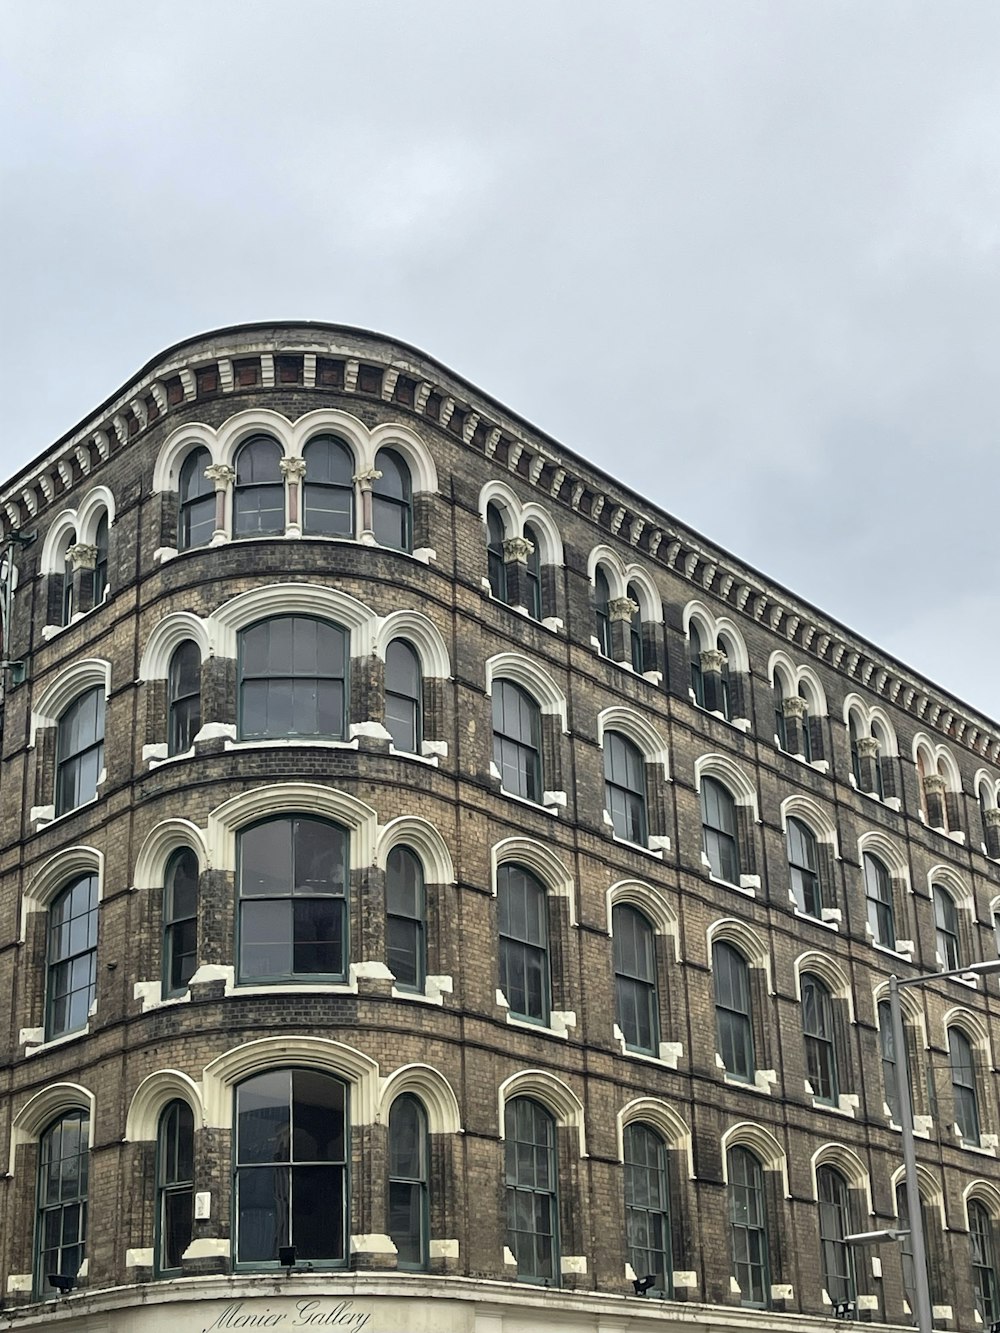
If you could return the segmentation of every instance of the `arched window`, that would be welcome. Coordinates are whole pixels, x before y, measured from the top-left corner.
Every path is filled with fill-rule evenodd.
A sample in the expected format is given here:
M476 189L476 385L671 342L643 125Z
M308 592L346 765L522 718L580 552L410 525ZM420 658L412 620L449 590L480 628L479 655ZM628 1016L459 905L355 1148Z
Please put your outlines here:
M63 564L63 577L61 619L60 623L64 626L69 625L77 608L74 589L74 566L68 551L77 543L76 533L71 533L68 537Z
M653 1289L669 1297L672 1293L672 1261L668 1177L665 1148L662 1139L652 1128L640 1123L626 1125L623 1137L625 1214L628 1261L638 1279L654 1277Z
M97 525L94 543L96 552L92 588L92 605L97 606L102 602L108 589L109 555L109 526L108 515L104 512Z
M63 713L58 723L57 746L55 814L61 815L95 798L104 763L105 694L103 688L95 687L78 696Z
M52 903L48 915L47 1001L45 1035L48 1040L86 1028L90 1009L96 997L96 962L98 919L98 884L96 876L88 875L75 880L59 893Z
M239 837L239 977L241 981L277 981L308 977L342 979L347 969L347 933L348 835L342 828L319 819L302 816L280 816L244 829Z
M873 720L871 729L873 738L878 742L878 752L874 760L874 773L876 785L876 793L880 799L885 799L885 767L889 764L890 749L888 732L878 720Z
M790 817L787 822L787 837L789 868L792 892L799 911L812 917L821 918L823 905L818 868L818 850L817 841L811 829L801 821Z
M874 943L892 949L896 948L896 934L892 888L889 872L881 860L866 852L863 858L868 921Z
M37 1197L36 1254L35 1295L37 1299L54 1299L60 1294L48 1283L48 1276L55 1273L75 1279L84 1261L86 1246L89 1149L89 1116L82 1109L64 1113L48 1127L40 1137Z
M382 448L375 457L375 468L383 474L374 480L372 490L373 514L373 530L378 544L402 551L410 551L412 546L412 490L410 474L406 464L396 451Z
M540 621L542 614L541 551L540 543L536 530L529 525L525 525L523 534L531 549L528 554L525 569L525 595L526 607L532 618Z
M655 935L647 919L635 908L626 904L616 904L612 912L616 998L616 1020L628 1049L650 1055L658 1054L659 1039L658 1004L656 976Z
M262 621L239 634L240 702L240 739L289 738L311 738L344 739L346 730L348 635L341 627L305 616L284 616Z
M713 945L712 960L715 994L715 1005L719 1050L727 1075L744 1081L753 1081L755 1068L751 1014L750 970L746 960L735 948L723 941L718 941Z
M602 569L598 568L595 573L595 610L596 634L600 647L600 652L607 657L611 657L610 590L609 582L606 575Z
M508 601L506 562L504 547L505 539L505 527L502 515L498 506L492 503L487 506L486 516L488 540L487 548L488 562L488 574L491 592L495 598L505 603Z
M816 1172L819 1211L819 1229L823 1286L833 1304L856 1300L856 1284L852 1249L843 1239L852 1232L847 1182L839 1172L825 1165Z
M422 989L426 973L426 940L424 879L421 863L411 850L404 847L394 847L389 854L386 875L386 940L387 962L398 989L418 991Z
M856 715L853 711L849 713L848 726L852 772L858 789L863 789L864 783L862 774L861 757L859 747L860 733L858 720Z
M1000 1304L996 1260L996 1250L992 1220L983 1204L973 1198L968 1203L969 1232L973 1281L977 1311L987 1329L1000 1318Z
M168 753L172 755L186 752L193 746L195 736L201 727L201 656L199 647L193 640L187 640L178 645L171 657L168 670Z
M776 670L774 675L773 692L775 719L775 732L780 749L787 752L789 748L788 741L786 719L784 711L784 702L786 695L785 685L780 671Z
M521 687L507 680L494 681L492 693L494 748L494 762L501 775L501 785L505 791L537 803L542 799L541 765L541 721L539 706Z
M514 1017L542 1023L549 1022L550 988L548 944L547 899L544 888L530 872L517 865L502 865L497 873L499 940L500 987L509 1005L509 1011Z
M834 1012L832 998L826 986L814 975L802 975L801 982L802 1023L805 1042L807 1077L817 1100L835 1105L839 1094L834 1034Z
M900 1238L900 1252L904 1292L911 1310L916 1308L916 1281L909 1204L905 1183L900 1182L895 1190L897 1222L902 1234ZM938 1303L934 1280L936 1275L931 1259L931 1242L937 1229L932 1211L921 1197L920 1208L932 1303Z
M408 753L419 753L421 740L422 688L420 661L414 648L404 640L394 639L387 646L385 661L385 724L390 733L395 750Z
M417 1270L426 1266L428 1254L427 1122L424 1110L417 1098L410 1094L402 1094L392 1103L389 1120L389 1182L388 1225L389 1235L397 1250L397 1267Z
M245 442L237 452L234 503L234 535L238 537L279 534L284 532L285 520L285 490L280 465L282 454L281 446L270 437L258 435Z
M211 456L207 448L199 447L188 454L181 468L179 480L179 492L178 548L182 551L208 545L215 530L216 504L214 483L205 476L205 469L211 465Z
M732 696L729 661L729 650L725 641L721 638L717 641L716 648L723 654L720 669L720 696L721 710L726 721L732 719Z
M157 1217L156 1269L158 1276L181 1270L183 1253L191 1242L193 1229L194 1155L194 1121L191 1107L184 1100L173 1100L164 1110L160 1118L158 1134L156 1176L158 1202Z
M941 960L942 970L949 971L958 969L962 964L959 936L958 914L954 900L949 892L940 885L933 885L933 891L936 933L936 951Z
M717 879L734 884L739 884L740 868L737 834L736 805L731 794L719 781L706 776L701 783L701 797L703 832L703 846L710 863L711 874Z
M689 626L689 654L691 678L691 688L696 704L700 707L705 708L705 690L704 675L701 659L703 647L699 631L693 619Z
M354 462L352 453L344 441L334 436L318 436L309 441L302 452L306 467L303 491L303 529L306 534L353 537L355 532L354 513Z
M556 1132L553 1117L537 1101L522 1097L507 1101L505 1108L505 1180L507 1211L506 1244L516 1258L518 1280L559 1286L560 1273L558 1231Z
M167 863L164 887L163 912L163 996L174 996L184 993L197 966L197 914L199 869L196 854L189 848L181 848L174 852Z
M629 585L627 589L627 596L633 603L635 607L630 620L630 656L633 670L640 675L645 670L641 600L635 585Z
M238 1265L278 1266L278 1247L294 1246L298 1262L342 1263L345 1259L346 1209L348 1194L348 1100L346 1084L329 1074L306 1068L272 1070L249 1079L236 1087L235 1144L235 1257Z
M880 1001L878 1005L878 1015L880 1048L885 1099L892 1120L896 1125L900 1123L899 1073L895 1039L892 1025L891 1008L887 1001ZM909 1080L909 1068L908 1053L904 1050L904 1069Z
M800 722L802 738L803 753L806 761L811 763L813 759L813 752L811 718L808 706L808 696L804 687L800 684L798 691L798 697L806 701L806 707L802 713Z
M758 1157L740 1145L729 1149L727 1157L729 1188L730 1222L732 1243L734 1275L740 1289L742 1305L767 1309L770 1303L769 1259L763 1172Z
M972 1045L964 1033L956 1027L948 1029L949 1056L955 1115L955 1122L963 1142L979 1146L981 1133L976 1082L976 1064Z
M605 802L612 819L615 836L645 847L648 838L646 802L645 766L643 756L635 744L618 732L608 731L604 737Z

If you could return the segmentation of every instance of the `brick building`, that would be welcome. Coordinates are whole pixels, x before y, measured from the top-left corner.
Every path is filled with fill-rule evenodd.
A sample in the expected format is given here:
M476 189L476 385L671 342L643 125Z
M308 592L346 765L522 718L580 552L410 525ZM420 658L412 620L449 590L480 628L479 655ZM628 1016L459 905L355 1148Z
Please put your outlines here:
M886 980L995 956L1000 897L1000 728L630 492L419 351L373 333L323 324L222 329L165 351L0 491L5 562L0 988L10 1016L0 1035L0 1325L136 1333L256 1327L503 1333L519 1330L820 1330L843 1300L866 1322L908 1325L912 1275L905 1247L851 1248L842 1236L901 1223L897 1076L910 1070L936 1322L968 1331L1000 1318L996 981L943 981L906 994L907 1052L895 1052L886 1020Z

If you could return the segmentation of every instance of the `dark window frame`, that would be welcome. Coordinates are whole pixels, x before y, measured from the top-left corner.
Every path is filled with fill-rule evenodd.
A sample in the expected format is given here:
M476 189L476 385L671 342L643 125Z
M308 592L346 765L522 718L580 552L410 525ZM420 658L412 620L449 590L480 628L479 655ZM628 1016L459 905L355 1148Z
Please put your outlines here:
M806 1071L815 1099L829 1105L838 1105L839 1082L836 1047L836 1020L833 995L824 980L810 973L804 973L800 978L802 1025L806 1054Z
M312 436L301 451L306 468L303 478L301 509L302 530L304 535L352 540L356 534L355 491L354 473L356 464L350 445L340 436L328 432ZM324 462L325 475L323 481L310 476L310 453L317 460L319 456L319 446L325 447ZM329 480L329 475L335 474L336 468L327 466L331 458L346 460L345 478ZM315 509L317 514L334 515L336 520L333 524L323 525L310 523L310 509ZM312 501L341 499L346 496L346 521L341 521L344 506L311 504Z
M897 941L894 896L891 873L882 860L872 853L864 852L863 857L863 869L868 921L872 936L873 943L895 951Z
M374 462L376 470L382 471L382 476L372 481L372 524L377 543L383 547L408 553L413 549L413 488L410 468L404 457L396 449L384 447L378 450ZM388 466L390 462L399 485L398 494L388 485ZM392 540L385 540L389 528L393 528Z
M89 1012L96 998L96 972L99 926L99 885L97 874L84 874L73 879L60 890L49 906L46 925L45 1041L86 1031L89 1021ZM68 1007L62 1019L55 1018L57 1006L68 999ZM70 923L80 923L85 917L84 938L78 940L79 927L73 928ZM70 914L64 917L62 913L64 904ZM83 996L86 1001L81 1004L77 996Z
M506 1241L517 1262L517 1280L527 1284L561 1286L559 1231L558 1157L556 1120L546 1108L532 1097L511 1098L505 1105L505 1190L507 1209ZM544 1252L546 1239L548 1243L548 1262L535 1263ZM531 1171L523 1171L530 1157ZM538 1224L547 1221L548 1231ZM518 1243L517 1236L525 1237L523 1243ZM530 1129L530 1138L525 1135L525 1128ZM530 1127L523 1124L530 1117ZM531 1256L524 1252L531 1246Z
M190 847L181 847L172 852L165 866L162 917L163 924L162 975L162 994L165 998L182 995L187 991L190 979L197 967L197 937L199 866L196 853ZM193 900L178 906L178 875L186 873L189 881L184 890Z
M771 1304L769 1243L763 1166L755 1153L740 1143L728 1148L727 1159L730 1235L734 1276L741 1292L741 1304L751 1308L769 1309Z
M236 474L233 493L233 539L238 540L259 537L283 536L286 529L286 488L280 465L285 454L279 441L267 433L256 433L240 444L234 460ZM265 476L258 480L253 477L254 468L261 466L266 454L269 460L273 460L275 475ZM241 478L241 468L249 459L249 472ZM263 526L265 515L278 515L269 521L270 526ZM257 456L262 462L254 461L254 448L259 446ZM253 506L242 503L253 498Z
M238 681L238 736L241 741L284 739L306 741L326 740L343 741L348 738L350 687L350 634L346 627L321 617L293 613L263 618L242 628L238 635L237 669ZM266 721L270 706L270 686L288 681L294 690L294 682L302 682L308 699L310 681L313 685L312 694L316 697L317 724L319 720L319 693L321 683L339 683L341 696L339 727L329 732L311 731L274 731L268 723L266 730L248 731L246 725L246 683L267 682L263 712ZM331 672L322 675L311 672L277 672L266 670L248 675L246 665L247 646L251 635L263 630L267 630L267 644L262 655L271 657L271 635L276 632L291 635L293 644L298 624L316 626L316 663L326 654L320 652L320 630L330 646L330 635L339 637L339 651L343 665L342 675Z
M38 1167L36 1181L34 1243L34 1293L36 1300L56 1300L60 1293L48 1284L48 1275L56 1272L75 1279L86 1257L88 1209L90 1115L82 1108L63 1112L48 1124L39 1136ZM55 1199L50 1201L46 1193L46 1182L53 1180L53 1165L57 1163L76 1163L66 1169L67 1179L59 1177ZM77 1150L66 1153L61 1150L68 1132ZM59 1150L59 1156L52 1155L54 1148ZM44 1256L58 1255L55 1261ZM67 1239L75 1234L77 1240Z
M786 842L791 888L799 912L814 919L822 920L823 902L822 884L819 872L819 851L818 840L812 829L798 817L788 816L786 830Z
M703 848L711 863L710 870L712 877L724 883L739 885L742 871L738 833L739 829L736 798L726 785L717 778L707 775L701 779L700 790Z
M541 806L543 797L541 710L537 700L520 684L505 678L494 680L492 688L493 744L494 763L499 771L502 791ZM505 780L509 776L515 777L513 786Z
M616 1020L628 1051L656 1057L659 1053L659 1002L657 976L656 935L653 926L642 911L630 903L616 903L612 909L612 920Z
M497 869L497 889L499 985L508 1003L508 1014L521 1021L547 1027L550 1023L552 999L550 934L548 916L548 893L545 886L532 872L517 864L504 864ZM515 892L520 892L523 901L514 900Z
M420 656L413 644L402 638L395 638L387 645L385 656L385 724L391 735L394 749L402 753L418 754L422 752L423 711L422 702L423 672ZM406 669L402 668L398 658L401 652L406 654ZM405 681L402 676L412 669L413 681Z
M623 1134L624 1199L625 1205L625 1235L628 1260L637 1278L653 1277L655 1281L650 1291L669 1299L673 1294L672 1235L667 1147L660 1133L651 1126L639 1121L626 1124Z
M386 869L386 963L395 976L395 989L417 993L423 993L427 972L426 946L427 942L426 891L423 866L418 855L409 847L397 845L389 852ZM408 877L412 877L412 885L405 882ZM405 962L405 970L399 966Z
M425 1270L429 1262L429 1137L427 1113L420 1099L412 1093L403 1093L393 1101L389 1114L388 1129L388 1184L387 1227L390 1238L397 1247L397 1268L412 1271ZM400 1114L404 1109L415 1116L416 1125L413 1135L416 1139L415 1152L416 1162L402 1163L394 1138ZM408 1211L411 1225L405 1231L394 1225L394 1208L398 1210L397 1215Z
M177 543L179 552L207 547L215 531L216 521L216 493L214 483L204 476L204 469L212 464L211 452L202 445L189 452L180 468L178 486L178 522ZM207 533L203 540L194 540L195 534Z
M156 1212L154 1246L154 1273L157 1277L177 1275L183 1268L179 1261L193 1234L194 1168L194 1115L186 1100L176 1098L163 1108L158 1121L155 1174L156 1192ZM170 1248L176 1250L178 1262L171 1262Z
M610 729L603 734L603 753L606 808L612 818L612 826L616 837L632 844L644 847L648 845L648 810L645 768L646 760L639 746L628 736Z
M201 651L196 641L188 639L177 645L170 657L167 680L168 724L168 756L184 753L192 748L195 736L201 727Z
M66 814L96 799L104 765L105 714L106 703L104 686L93 686L79 693L63 711L57 723L56 752L55 816ZM71 742L76 747L69 750L68 731L90 703L94 703L93 725L79 742ZM86 769L93 769L93 781L82 791L83 778L88 777ZM72 786L71 794L66 792Z
M750 963L741 951L727 940L716 940L712 947L713 992L719 1053L728 1078L753 1084L756 1071L753 1029L753 1004Z

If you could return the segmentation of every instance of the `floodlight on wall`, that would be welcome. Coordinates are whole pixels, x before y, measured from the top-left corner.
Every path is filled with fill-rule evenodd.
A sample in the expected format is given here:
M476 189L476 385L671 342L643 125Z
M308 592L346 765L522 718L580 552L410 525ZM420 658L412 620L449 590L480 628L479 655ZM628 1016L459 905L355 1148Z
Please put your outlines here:
M844 1300L833 1304L834 1318L840 1320L853 1320L856 1308L856 1302L853 1300Z
M73 1275L57 1273L47 1274L47 1282L62 1295L68 1294L76 1285L76 1279Z
M642 1278L637 1278L633 1279L633 1285L636 1296L645 1295L655 1284L655 1275L647 1275Z
M280 1265L290 1274L291 1270L296 1266L297 1258L297 1251L294 1245L278 1247L278 1257Z

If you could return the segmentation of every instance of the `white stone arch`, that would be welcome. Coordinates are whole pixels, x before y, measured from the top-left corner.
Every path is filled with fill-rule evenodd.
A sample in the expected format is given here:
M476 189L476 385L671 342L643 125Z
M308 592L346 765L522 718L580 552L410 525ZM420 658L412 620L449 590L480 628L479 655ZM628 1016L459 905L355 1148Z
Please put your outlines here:
M63 574L67 552L70 546L81 540L78 530L78 517L76 509L68 508L60 512L50 524L43 543L40 564L40 572L44 575Z
M371 466L369 455L369 431L362 421L354 415L344 410L331 408L321 408L310 411L288 426L286 452L288 457L302 457L306 447L313 439L322 435L337 435L348 447L352 456L352 476Z
M938 885L948 891L957 909L970 915L973 921L975 920L975 907L973 893L961 875L951 867L939 862L927 874L928 893L932 900L934 887Z
M178 611L168 615L155 626L150 634L140 660L139 679L143 681L164 680L168 677L170 660L177 648L186 641L190 640L196 643L203 661L210 655L211 649L209 630L205 622L192 612Z
M102 516L106 515L109 527L115 523L116 508L113 494L108 487L102 485L91 488L87 493L78 509L77 526L78 541L93 545L96 539L98 525Z
M374 467L378 452L382 448L392 449L402 457L410 471L413 494L438 492L439 483L434 459L424 440L409 426L398 422L382 423L372 430L368 442L368 465Z
M624 578L625 596L631 596L630 589L639 595L635 598L640 608L640 614L642 621L659 625L663 620L663 603L658 589L653 579L643 567L635 563L630 563L624 567Z
M687 1175L690 1180L695 1178L693 1159L692 1135L689 1127L680 1114L665 1100L650 1095L631 1099L617 1114L617 1140L618 1160L624 1163L624 1131L629 1124L640 1123L648 1125L661 1135L670 1149L683 1154L687 1165Z
M730 617L721 617L716 622L716 633L719 646L725 652L730 668L742 673L748 673L750 669L748 652L741 630Z
M700 794L703 778L708 777L716 779L729 791L736 804L747 806L751 809L755 822L760 822L757 793L756 788L741 766L728 756L718 753L711 753L697 757L695 764L695 785Z
M462 1133L461 1114L457 1098L451 1085L443 1074L429 1065L415 1063L398 1068L380 1082L379 1100L376 1117L378 1123L388 1124L392 1104L402 1094L411 1094L418 1099L426 1112L428 1132L434 1134L446 1133L453 1134Z
M768 679L774 689L780 684L783 697L796 694L797 675L798 669L789 656L784 650L775 650L770 656L767 669Z
M497 895L497 872L502 865L517 864L529 869L539 880L549 893L567 899L570 924L575 925L577 920L575 886L572 876L558 856L547 846L529 837L512 836L493 845L491 849L491 884L493 897Z
M537 1101L554 1117L558 1127L577 1131L580 1157L587 1157L583 1106L581 1101L566 1083L548 1071L537 1069L526 1069L513 1074L501 1083L498 1090L499 1134L502 1142L505 1138L505 1110L507 1102L519 1097L527 1097Z
M63 713L76 698L88 690L96 687L103 689L106 700L111 693L111 663L101 658L86 658L74 663L64 669L44 687L35 700L31 715L30 744L35 745L36 733L39 728L57 726Z
M444 839L436 827L429 821L417 816L408 815L397 817L378 829L377 842L375 852L375 864L385 872L389 854L395 846L405 846L414 852L421 862L426 882L430 884L450 884L455 882L455 873L452 858Z
M946 1049L949 1044L950 1029L955 1028L961 1031L978 1053L979 1057L984 1063L980 1072L984 1075L993 1071L992 1045L988 1028L979 1016L963 1006L954 1006L945 1013L942 1022Z
M521 519L521 535L524 535L524 528L530 525L539 538L539 556L541 564L561 566L564 562L564 556L561 535L555 522L545 508L536 502L530 501L523 505Z
M588 578L592 588L596 587L596 576L598 568L603 569L608 582L611 600L626 596L626 568L618 553L609 546L602 544L593 547L588 557Z
M750 967L762 970L765 975L767 992L773 993L770 955L765 942L755 929L746 922L732 917L719 919L710 924L706 932L707 954L710 967L714 943L724 942L736 948L743 956Z
M97 880L97 902L101 902L103 895L104 856L100 851L89 845L79 844L60 850L48 858L33 874L21 896L19 937L22 942L27 938L27 917L30 913L47 911L55 897L74 880L86 876L95 876Z
M797 683L800 690L804 695L811 717L827 716L828 708L825 690L818 674L808 665L800 665L797 674Z
M919 1194L923 1205L936 1215L938 1225L942 1231L947 1230L944 1205L944 1196L942 1186L931 1170L918 1162L916 1170ZM893 1171L890 1179L893 1214L898 1219L897 1190L900 1185L905 1185L905 1167L901 1165Z
M880 753L885 757L895 757L898 753L898 743L895 729L887 713L878 705L869 710L869 722L870 734L879 741Z
M374 652L384 662L389 643L396 639L402 639L414 647L420 661L422 674L426 677L448 679L451 675L450 656L444 639L439 629L428 617L414 610L398 610L377 621Z
M672 942L674 961L680 961L679 924L677 914L661 888L638 880L619 880L609 888L606 895L608 935L613 935L613 908L618 905L629 905L639 911L649 922L656 934L669 938Z
M1000 805L1000 779L984 768L980 768L974 776L973 787L980 804L988 808Z
M817 950L807 950L794 961L795 989L796 997L801 1004L801 981L803 974L814 975L825 984L833 998L845 1002L849 1022L853 1024L856 1019L851 981L841 965L830 953Z
M369 657L375 650L377 619L373 612L359 600L336 588L309 582L264 584L241 593L219 606L207 621L213 632L215 653L220 656L236 658L238 632L262 620L285 615L297 614L325 619L338 624L350 633L350 657Z
M81 1085L70 1082L56 1082L48 1084L28 1099L14 1114L11 1123L8 1175L13 1177L17 1147L37 1141L53 1121L63 1113L82 1110L88 1114L88 1145L92 1150L94 1143L95 1099L93 1092Z
M780 1172L784 1197L791 1197L788 1178L787 1159L784 1149L771 1131L759 1124L749 1121L741 1121L729 1127L723 1134L721 1139L723 1179L728 1186L729 1182L728 1153L732 1148L742 1147L750 1151L758 1160L764 1170Z
M207 424L193 422L179 426L168 435L161 446L154 465L153 480L153 492L178 491L180 474L184 463L189 454L199 447L208 449L213 465L221 462L215 430Z
M237 835L241 829L262 819L282 815L314 815L339 824L350 832L350 869L370 867L374 860L377 831L377 815L375 810L350 793L320 784L296 782L271 784L247 790L227 800L209 814L205 842L210 866L223 871L235 872Z
M218 461L235 469L238 451L244 442L253 436L259 434L270 436L276 440L283 456L288 457L292 431L291 422L283 414L268 408L253 407L234 414L218 427L217 434Z
M603 749L607 732L612 731L621 733L637 747L647 764L657 764L662 767L664 779L670 779L668 746L662 735L646 716L631 708L617 705L603 709L598 716L598 744Z
M838 835L836 825L832 817L817 800L804 794L796 794L785 798L781 803L780 812L782 828L787 839L788 831L788 819L793 818L798 819L808 827L818 841L828 843L831 847L835 858L840 859Z
M929 1047L929 1043L925 1016L917 996L912 988L905 988L898 992L904 1028L912 1028L918 1034L920 1046L926 1051ZM873 1007L875 1027L881 1031L879 1008L881 1003L890 1004L888 980L877 984L873 990Z
M980 1178L970 1181L961 1194L965 1229L969 1229L968 1205L970 1201L974 1200L984 1205L994 1225L1000 1223L1000 1188L995 1182Z
M849 1188L863 1193L866 1199L868 1215L874 1214L869 1174L858 1154L845 1144L827 1143L816 1150L811 1159L812 1199L818 1203L817 1173L821 1167L828 1166L837 1170L847 1181Z
M690 637L690 627L692 623L696 625L700 636L703 650L714 648L717 638L715 617L706 605L696 600L687 603L682 612L682 623L685 637Z
M562 733L568 733L566 697L549 673L531 658L517 652L501 652L489 658L485 665L487 697L492 697L493 685L497 679L509 680L525 689L538 705L542 714L555 714L560 718Z
M863 871L863 859L866 852L874 855L886 865L891 877L903 882L907 892L912 892L908 860L898 844L880 830L868 830L858 838L858 859Z
M163 887L167 863L173 853L181 849L190 849L197 857L200 874L208 869L210 864L204 835L201 829L191 821L183 818L171 818L160 822L151 829L145 838L136 857L134 876L134 887L138 890L146 890Z
M158 1139L160 1118L164 1109L171 1101L182 1100L192 1109L196 1128L201 1128L205 1122L200 1086L187 1074L175 1069L165 1069L152 1072L141 1081L131 1099L127 1113L125 1135L125 1142L154 1142Z
M232 1091L238 1083L253 1075L277 1068L308 1068L331 1074L346 1081L351 1086L350 1121L352 1127L375 1123L378 1103L379 1065L370 1056L346 1044L325 1038L286 1034L279 1037L268 1037L240 1044L212 1060L204 1069L202 1087L206 1127L224 1129L232 1128L233 1102Z

